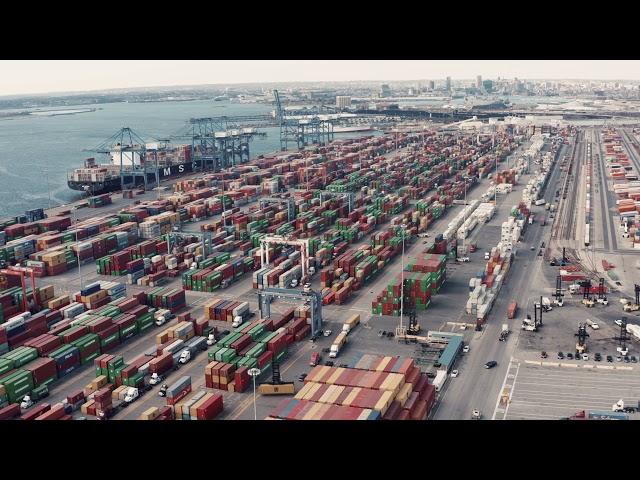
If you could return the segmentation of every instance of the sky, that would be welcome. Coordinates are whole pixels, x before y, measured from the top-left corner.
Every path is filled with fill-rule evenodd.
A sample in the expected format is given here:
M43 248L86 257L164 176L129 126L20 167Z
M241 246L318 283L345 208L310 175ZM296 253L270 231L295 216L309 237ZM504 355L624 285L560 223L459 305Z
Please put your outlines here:
M162 60L91 60L85 61L23 60L0 60L0 95L12 95L159 86L306 81L363 81L436 80L450 76L454 79L472 79L481 74L483 78L560 79L611 80L640 80L640 61L610 60L595 61L577 60L408 60Z

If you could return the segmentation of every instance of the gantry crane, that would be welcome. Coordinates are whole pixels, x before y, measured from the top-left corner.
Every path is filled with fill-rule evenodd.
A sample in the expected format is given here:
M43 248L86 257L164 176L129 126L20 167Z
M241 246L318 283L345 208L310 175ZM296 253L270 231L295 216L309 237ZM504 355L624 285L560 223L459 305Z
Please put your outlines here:
M296 300L301 300L307 303L311 306L311 334L312 336L321 330L323 321L322 316L322 298L319 292L313 291L310 287L305 285L303 290L273 288L260 289L256 292L258 296L258 300L261 318L266 319L270 318L271 311L270 306L273 298L282 298Z
M597 302L603 305L608 305L608 300L606 296L605 295L605 279L603 278L599 278L599 281L597 297Z
M635 299L635 303L632 303L628 302L623 306L623 310L626 312L631 312L640 310L640 285L636 284L634 286Z
M172 253L171 249L172 245L175 247L184 243L190 237L198 238L202 244L203 252L203 257L206 258L212 253L212 231L194 232L184 232L177 230L166 234L167 241L168 253Z
M555 297L554 304L559 307L563 307L563 298L564 294L562 292L562 278L559 274L556 278L556 291L554 295Z
M315 274L315 270L311 270L308 264L310 256L309 239L296 239L298 240L289 239L283 236L265 236L260 239L260 245L261 265L264 266L270 264L269 251L269 246L273 244L293 246L299 248L301 253L301 259L302 277L304 278L308 271Z
M622 355L627 355L628 353L627 343L628 339L627 324L627 318L622 316L620 326L620 336L615 338L619 341L619 345L616 350Z
M296 219L295 203L294 198L290 197L266 197L260 199L260 208L265 208L268 203L282 203L286 204L288 221L290 222Z
M592 300L590 290L591 292L591 280L587 279L579 283L583 290L583 296L582 303L588 308L592 308L596 303Z
M587 351L586 338L590 336L587 331L587 323L580 323L578 328L578 332L574 335L579 338L576 344L576 350L577 354L581 355Z
M36 294L36 284L33 269L29 268L15 266L11 266L7 268L0 270L0 274L7 276L19 277L22 291L22 297L23 311L29 311L29 304L27 298L27 290L25 278L28 275L31 279L31 291L32 301L35 307L40 306Z

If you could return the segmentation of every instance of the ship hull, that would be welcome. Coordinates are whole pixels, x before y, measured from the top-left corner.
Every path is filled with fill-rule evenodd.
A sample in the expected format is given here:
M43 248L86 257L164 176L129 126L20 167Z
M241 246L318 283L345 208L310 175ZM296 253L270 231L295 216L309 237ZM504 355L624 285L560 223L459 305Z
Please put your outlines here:
M67 182L70 189L78 191L87 192L93 195L117 191L121 190L121 180L119 176L115 176L108 179L103 182L81 182L70 180ZM161 167L159 170L159 180L161 181L186 175L192 173L200 168L201 164L199 160L177 164L167 167ZM134 175L124 173L124 185L137 187L144 186L144 177L140 175L132 176ZM155 172L147 172L147 183L151 185L155 184L156 177Z

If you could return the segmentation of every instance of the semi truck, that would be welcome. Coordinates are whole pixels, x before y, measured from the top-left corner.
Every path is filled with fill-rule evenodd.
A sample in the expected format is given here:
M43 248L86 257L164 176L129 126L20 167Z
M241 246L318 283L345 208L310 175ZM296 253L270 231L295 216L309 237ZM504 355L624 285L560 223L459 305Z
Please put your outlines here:
M342 332L348 333L352 330L359 324L360 320L360 316L359 314L355 314L348 318L346 322L344 323L342 328Z
M337 337L333 344L330 348L329 357L332 358L336 358L343 347L347 341L347 332L342 331Z
M440 391L444 385L448 377L447 372L446 370L438 370L434 379L433 382L436 392Z
M506 341L507 338L510 332L509 327L508 329L508 324L502 324L502 329L500 333L499 340L500 341Z
M186 364L194 356L200 351L203 351L207 349L207 339L203 337L195 337L190 340L184 344L184 348L180 351L179 363Z
M164 324L168 321L176 317L170 311L166 309L158 309L154 314L154 318L156 326L160 326Z

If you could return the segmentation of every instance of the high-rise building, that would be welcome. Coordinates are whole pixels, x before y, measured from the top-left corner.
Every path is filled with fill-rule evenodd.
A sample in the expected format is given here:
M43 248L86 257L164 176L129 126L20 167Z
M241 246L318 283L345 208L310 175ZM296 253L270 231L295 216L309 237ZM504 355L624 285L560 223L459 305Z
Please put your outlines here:
M391 95L391 90L388 84L382 84L381 87L380 93L380 97L384 98L385 97L390 97Z
M336 106L340 109L344 109L350 106L351 106L351 97L349 96L336 96Z
M435 88L435 81L431 80L428 82L428 86L429 90L434 90Z
M451 82L451 77L447 76L449 77L446 77L446 81L445 88L447 92L451 92L452 87Z
M478 89L482 89L483 84L482 83L482 76L480 75L478 75L476 81L476 86Z

